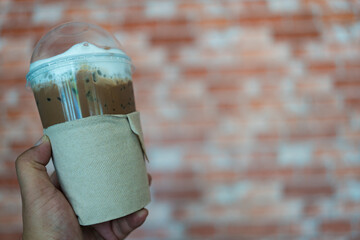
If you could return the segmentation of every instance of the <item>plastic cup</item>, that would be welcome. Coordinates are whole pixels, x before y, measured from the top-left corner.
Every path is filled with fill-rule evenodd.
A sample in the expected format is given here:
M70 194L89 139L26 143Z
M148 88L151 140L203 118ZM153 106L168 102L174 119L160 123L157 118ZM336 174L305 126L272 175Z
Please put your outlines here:
M38 42L33 53L29 72L27 76L27 84L33 91L43 127L47 128L55 124L95 115L112 114L126 114L136 111L131 74L132 70L131 60L121 48L119 42L109 33L100 27L86 23L70 22L59 26L50 31Z
M140 209L150 202L150 195L145 160L146 156L139 115L136 111L132 80L132 66L130 58L126 55L118 41L109 33L100 27L86 23L73 22L61 25L48 32L37 44L33 53L29 72L27 76L27 84L33 91L45 134L49 136L51 142L54 165L63 191L75 211L81 225L90 225L118 218L127 215Z

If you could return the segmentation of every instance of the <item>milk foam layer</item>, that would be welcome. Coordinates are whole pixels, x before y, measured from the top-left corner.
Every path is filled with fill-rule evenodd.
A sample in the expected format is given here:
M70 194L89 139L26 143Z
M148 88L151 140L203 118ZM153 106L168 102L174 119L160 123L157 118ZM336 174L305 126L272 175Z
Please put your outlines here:
M92 44L87 42L82 42L84 43L79 43L75 45L74 45L69 49L63 53L60 54L46 59L42 59L34 62L30 64L30 71L43 64L52 62L57 60L61 58L79 56L77 55L88 54L104 53L115 54L121 54L127 56L122 50L113 48L111 49L100 48Z
M119 49L112 48L110 49L101 48L87 42L83 42L74 45L69 49L63 53L49 58L36 61L30 64L30 69L27 78L30 85L47 82L48 81L56 82L63 81L74 76L75 72L85 67L86 69L95 71L100 70L110 78L114 78L131 79L131 64L130 59L125 52ZM123 62L119 63L112 59L112 57L122 58ZM39 76L34 77L30 75L35 75L37 71L41 72ZM55 65L61 62L61 66Z

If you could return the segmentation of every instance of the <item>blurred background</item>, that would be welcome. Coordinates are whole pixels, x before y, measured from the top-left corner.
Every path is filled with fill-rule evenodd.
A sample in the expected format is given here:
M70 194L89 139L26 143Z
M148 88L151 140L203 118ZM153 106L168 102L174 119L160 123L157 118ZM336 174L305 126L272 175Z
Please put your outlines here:
M153 177L152 202L148 207L150 212L147 222L128 239L208 239L212 240L243 239L295 239L300 240L327 239L360 239L360 0L199 0L163 1L128 0L124 1L107 0L71 1L0 0L0 240L19 239L22 229L20 196L14 166L16 157L40 138L42 129L32 92L25 88L25 77L33 48L43 34L58 24L74 20L98 24L114 34L123 45L137 68L133 76L137 107L140 112L150 161L148 168Z

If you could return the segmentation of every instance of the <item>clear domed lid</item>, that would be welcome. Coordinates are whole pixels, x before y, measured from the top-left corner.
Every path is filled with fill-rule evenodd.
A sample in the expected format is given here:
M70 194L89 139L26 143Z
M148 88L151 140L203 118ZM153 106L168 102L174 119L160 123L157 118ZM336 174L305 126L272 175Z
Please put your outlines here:
M65 52L66 51L76 44L86 42L90 43L96 46L107 50L112 49L118 49L123 50L120 44L113 35L108 32L99 26L87 23L79 22L69 22L58 26L54 28L41 38L37 44L32 55L31 59L31 63L35 62L39 60L50 58Z
M78 22L70 22L58 26L52 29L40 39L35 48L32 57L29 71L26 76L27 82L27 86L40 83L47 82L46 76L56 76L56 81L61 82L67 77L71 77L76 71L83 67L94 69L101 69L102 72L107 72L109 76L116 76L120 74L124 77L130 78L134 68L130 59L122 49L120 44L113 35L102 28L93 24ZM116 63L116 67L112 66Z

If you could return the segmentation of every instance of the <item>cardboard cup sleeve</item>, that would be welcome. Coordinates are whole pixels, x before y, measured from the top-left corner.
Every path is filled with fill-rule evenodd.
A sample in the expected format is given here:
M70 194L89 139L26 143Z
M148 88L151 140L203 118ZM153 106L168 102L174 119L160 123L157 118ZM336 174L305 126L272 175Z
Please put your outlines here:
M107 221L122 217L141 209L150 202L150 194L145 159L147 159L140 122L140 117L138 111L125 115L105 115L93 116L54 125L44 130L45 134L50 138L55 169L62 189L73 208L81 225L90 225Z

